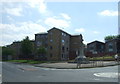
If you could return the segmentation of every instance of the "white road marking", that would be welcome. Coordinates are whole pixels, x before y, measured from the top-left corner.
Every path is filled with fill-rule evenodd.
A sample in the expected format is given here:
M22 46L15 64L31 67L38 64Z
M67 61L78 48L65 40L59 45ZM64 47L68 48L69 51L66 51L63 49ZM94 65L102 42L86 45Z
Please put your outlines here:
M99 80L101 79L96 79L96 78L93 80Z
M102 77L113 78L118 78L118 73L112 72L105 72L103 73L94 73L94 75L98 77Z

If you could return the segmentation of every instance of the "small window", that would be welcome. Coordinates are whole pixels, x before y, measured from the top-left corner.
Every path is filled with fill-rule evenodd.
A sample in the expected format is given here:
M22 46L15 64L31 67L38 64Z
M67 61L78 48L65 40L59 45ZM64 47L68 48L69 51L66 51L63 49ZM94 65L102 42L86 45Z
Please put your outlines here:
M50 38L50 42L53 42L52 38L51 40Z
M41 44L42 43L38 41L37 44L37 46L40 46Z
M67 34L62 32L62 36L67 36L65 35Z
M52 57L52 52L50 55L51 59Z
M50 46L51 51L52 50L52 46Z
M64 35L63 31L62 34L63 35Z
M68 51L69 50L67 46L66 50Z
M63 44L65 41L66 40L62 40Z
M66 36L65 32L64 35L65 36Z
M65 51L65 47L63 45L62 47L62 51L64 52Z
M64 54L62 54L62 58L64 58Z
M109 52L112 52L113 50L114 49L109 49Z

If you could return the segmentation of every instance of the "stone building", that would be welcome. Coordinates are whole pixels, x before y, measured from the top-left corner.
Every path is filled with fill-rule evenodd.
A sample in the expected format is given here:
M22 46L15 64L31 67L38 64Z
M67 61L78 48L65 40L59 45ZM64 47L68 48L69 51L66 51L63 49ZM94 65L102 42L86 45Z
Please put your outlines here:
M64 31L60 29L53 27L53 28L47 31L47 33L39 33L35 34L35 41L31 41L33 46L34 46L34 48L32 52L31 56L27 57L25 57L22 55L21 48L21 41L19 42L13 42L11 45L7 46L15 51L15 55L11 57L13 57L13 59L28 59L26 58L30 59L43 60L47 60L62 61L74 59L76 58L79 52L78 52L80 48L80 44L82 41L81 36L79 35L71 35ZM43 54L41 55L38 53L37 52L40 47L41 47L45 48L46 52L46 54Z
M106 49L105 50L107 51L105 51L107 55L113 55L117 54L117 49L118 51L117 47L117 43L118 39L111 39L113 40L106 41L105 45Z
M52 29L48 30L48 33L39 34L35 34L35 45L39 45L40 43L40 45L45 47L47 51L46 58L47 56L47 60L60 60L58 61L62 60L64 61L65 60L75 59L75 58L77 55L77 53L80 47L80 41L81 43L80 35L73 35L73 36L62 30L54 27ZM43 36L44 38L41 37Z
M89 56L93 56L91 57L96 56L103 56L105 53L105 43L98 41L94 41L92 42L87 44L87 50L86 55Z
M37 53L39 48L45 48L46 52L47 51L48 43L47 44L48 40L47 42L48 33L39 33L35 34L35 53L34 51L35 56L34 59L37 60L43 60L47 59L46 54L42 55L41 55Z
M80 43L81 42L80 35L72 35L74 36L70 36L70 52L69 59L74 59L79 55Z
M47 55L49 61L50 60L68 60L69 58L69 51L70 39L70 35L67 33L61 30L56 28L53 28L49 30L48 33L48 57Z

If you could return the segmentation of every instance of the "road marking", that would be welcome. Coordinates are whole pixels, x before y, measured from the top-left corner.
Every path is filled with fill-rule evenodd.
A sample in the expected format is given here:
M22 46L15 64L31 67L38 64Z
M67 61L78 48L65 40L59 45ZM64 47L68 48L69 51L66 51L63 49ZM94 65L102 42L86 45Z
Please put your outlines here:
M98 77L102 77L113 78L118 78L118 73L112 72L106 72L104 73L94 73L94 75Z
M101 79L96 79L96 78L93 80L99 80Z

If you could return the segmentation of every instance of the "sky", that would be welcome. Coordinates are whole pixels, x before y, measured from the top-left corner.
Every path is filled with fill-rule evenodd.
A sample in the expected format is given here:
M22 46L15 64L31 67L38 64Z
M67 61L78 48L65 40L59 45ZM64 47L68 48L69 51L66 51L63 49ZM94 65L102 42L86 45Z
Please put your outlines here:
M118 2L45 2L44 0L40 0L32 1L34 0L30 0L26 2L1 2L0 5L0 30L0 36L2 37L0 40L0 46L8 45L15 41L20 41L26 37L26 36L30 36L28 37L32 40L36 39L34 34L39 33L46 32L50 29L54 27L61 29L68 33L72 35L77 35L81 34L83 35L84 43L86 44L96 40L104 42L104 37L110 35L117 35L118 33Z

